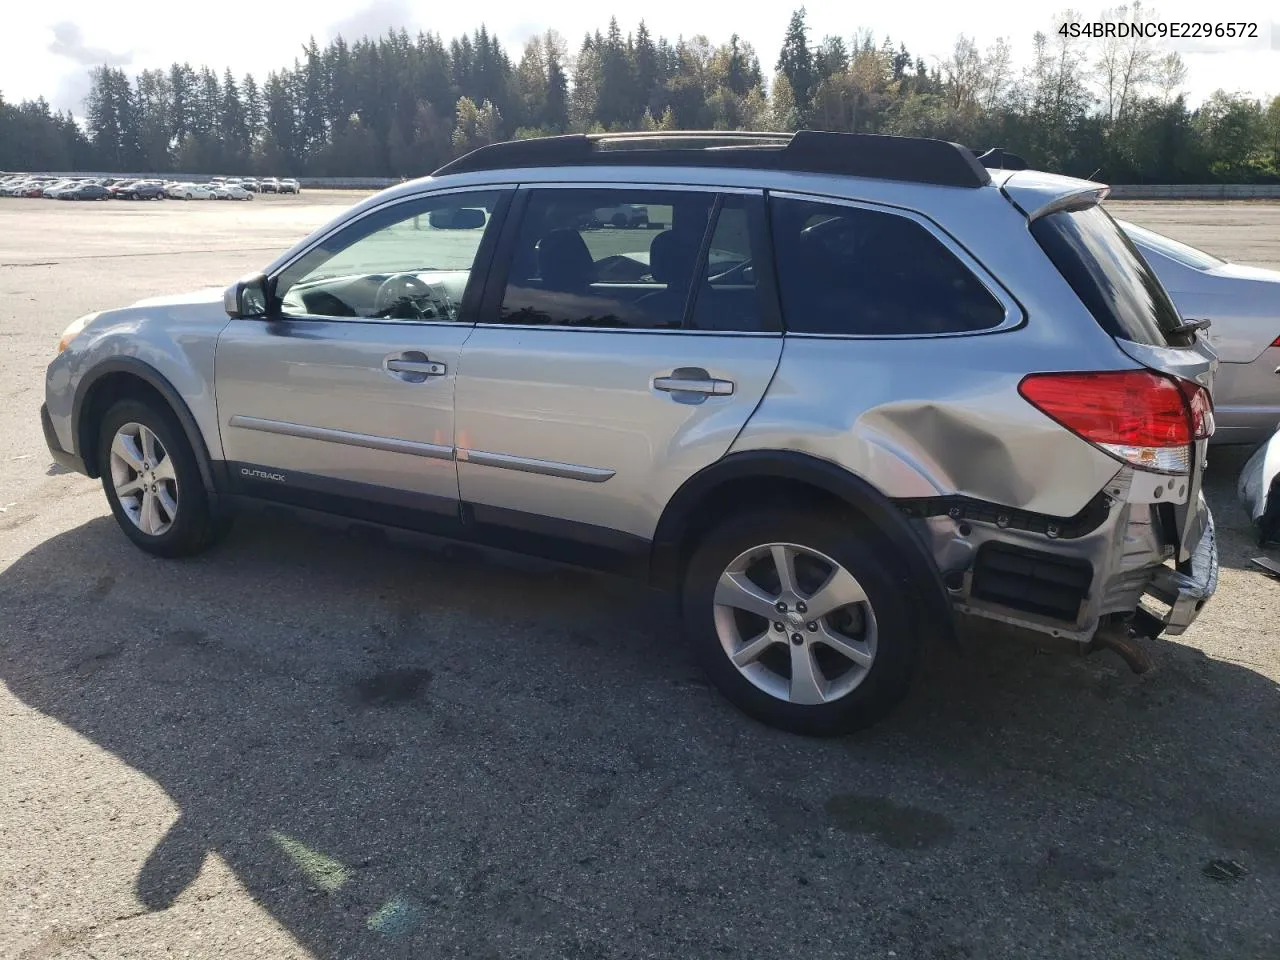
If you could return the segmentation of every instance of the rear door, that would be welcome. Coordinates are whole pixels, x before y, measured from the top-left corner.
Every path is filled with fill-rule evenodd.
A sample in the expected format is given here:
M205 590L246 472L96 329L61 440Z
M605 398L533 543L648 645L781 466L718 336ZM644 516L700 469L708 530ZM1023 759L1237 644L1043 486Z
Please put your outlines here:
M482 539L486 528L541 535L544 549L552 541L597 548L604 564L645 548L667 500L686 478L724 455L762 398L783 350L777 308L769 283L763 197L757 192L662 186L558 185L522 190L502 241L479 321L460 358L456 402L459 485L464 507ZM599 221L596 210L644 208L629 227Z

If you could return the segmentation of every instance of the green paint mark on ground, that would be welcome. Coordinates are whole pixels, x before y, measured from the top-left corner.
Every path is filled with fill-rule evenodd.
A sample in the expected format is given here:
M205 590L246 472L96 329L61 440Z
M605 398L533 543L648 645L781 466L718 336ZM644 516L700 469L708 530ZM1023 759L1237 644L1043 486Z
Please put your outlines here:
M271 837L282 850L316 887L328 893L333 893L340 889L350 878L351 871L338 861L310 848L301 842L273 830Z
M389 936L400 936L411 932L420 923L420 911L402 897L395 897L384 905L369 918L368 925L371 930Z

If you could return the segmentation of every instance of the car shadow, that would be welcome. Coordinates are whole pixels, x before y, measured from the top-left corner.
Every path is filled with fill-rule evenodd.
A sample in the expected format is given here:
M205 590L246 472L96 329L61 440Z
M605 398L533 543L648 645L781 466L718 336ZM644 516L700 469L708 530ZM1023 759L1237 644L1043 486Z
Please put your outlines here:
M140 554L102 517L41 543L0 573L0 678L16 696L153 779L180 808L178 820L138 865L135 896L148 911L178 905L209 854L221 856L256 900L317 957L773 955L992 957L999 942L1044 944L1037 956L1172 956L1223 945L1214 955L1264 955L1278 929L1273 887L1280 874L1280 767L1274 760L1280 693L1265 674L1170 640L1150 643L1158 669L1136 678L1110 653L1082 659L1043 655L1023 644L994 640L968 652L932 651L907 703L889 722L855 737L813 742L752 724L707 688L681 644L673 614L646 589L584 573L470 551L403 548L263 519L242 523L223 545L197 560L165 563Z

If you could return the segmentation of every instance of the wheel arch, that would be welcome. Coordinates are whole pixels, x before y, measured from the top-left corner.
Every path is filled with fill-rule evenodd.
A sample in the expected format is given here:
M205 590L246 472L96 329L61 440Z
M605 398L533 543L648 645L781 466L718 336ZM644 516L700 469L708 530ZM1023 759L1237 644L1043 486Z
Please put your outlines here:
M669 501L659 521L652 543L649 574L652 585L669 590L678 589L688 556L699 538L724 518L745 507L779 502L821 502L856 512L897 559L899 582L912 599L909 605L921 634L954 643L956 639L950 600L936 564L902 512L869 482L832 462L796 451L760 450L730 454L689 478Z
M203 483L210 497L216 497L217 491L211 460L204 438L189 408L178 392L164 376L145 362L132 357L114 357L97 364L82 378L76 392L72 410L73 438L76 453L83 459L88 476L96 478L102 473L95 439L103 417L113 402L124 398L158 399L174 413L193 451Z

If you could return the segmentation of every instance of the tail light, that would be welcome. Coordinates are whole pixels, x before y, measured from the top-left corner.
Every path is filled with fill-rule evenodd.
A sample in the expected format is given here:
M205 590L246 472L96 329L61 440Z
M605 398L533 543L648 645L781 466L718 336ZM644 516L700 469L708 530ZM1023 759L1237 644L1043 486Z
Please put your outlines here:
M1020 395L1058 423L1119 459L1141 469L1163 473L1189 473L1191 465L1191 446L1195 441L1213 435L1212 401L1207 391L1197 383L1144 370L1085 373L1051 373L1027 375L1018 386Z

